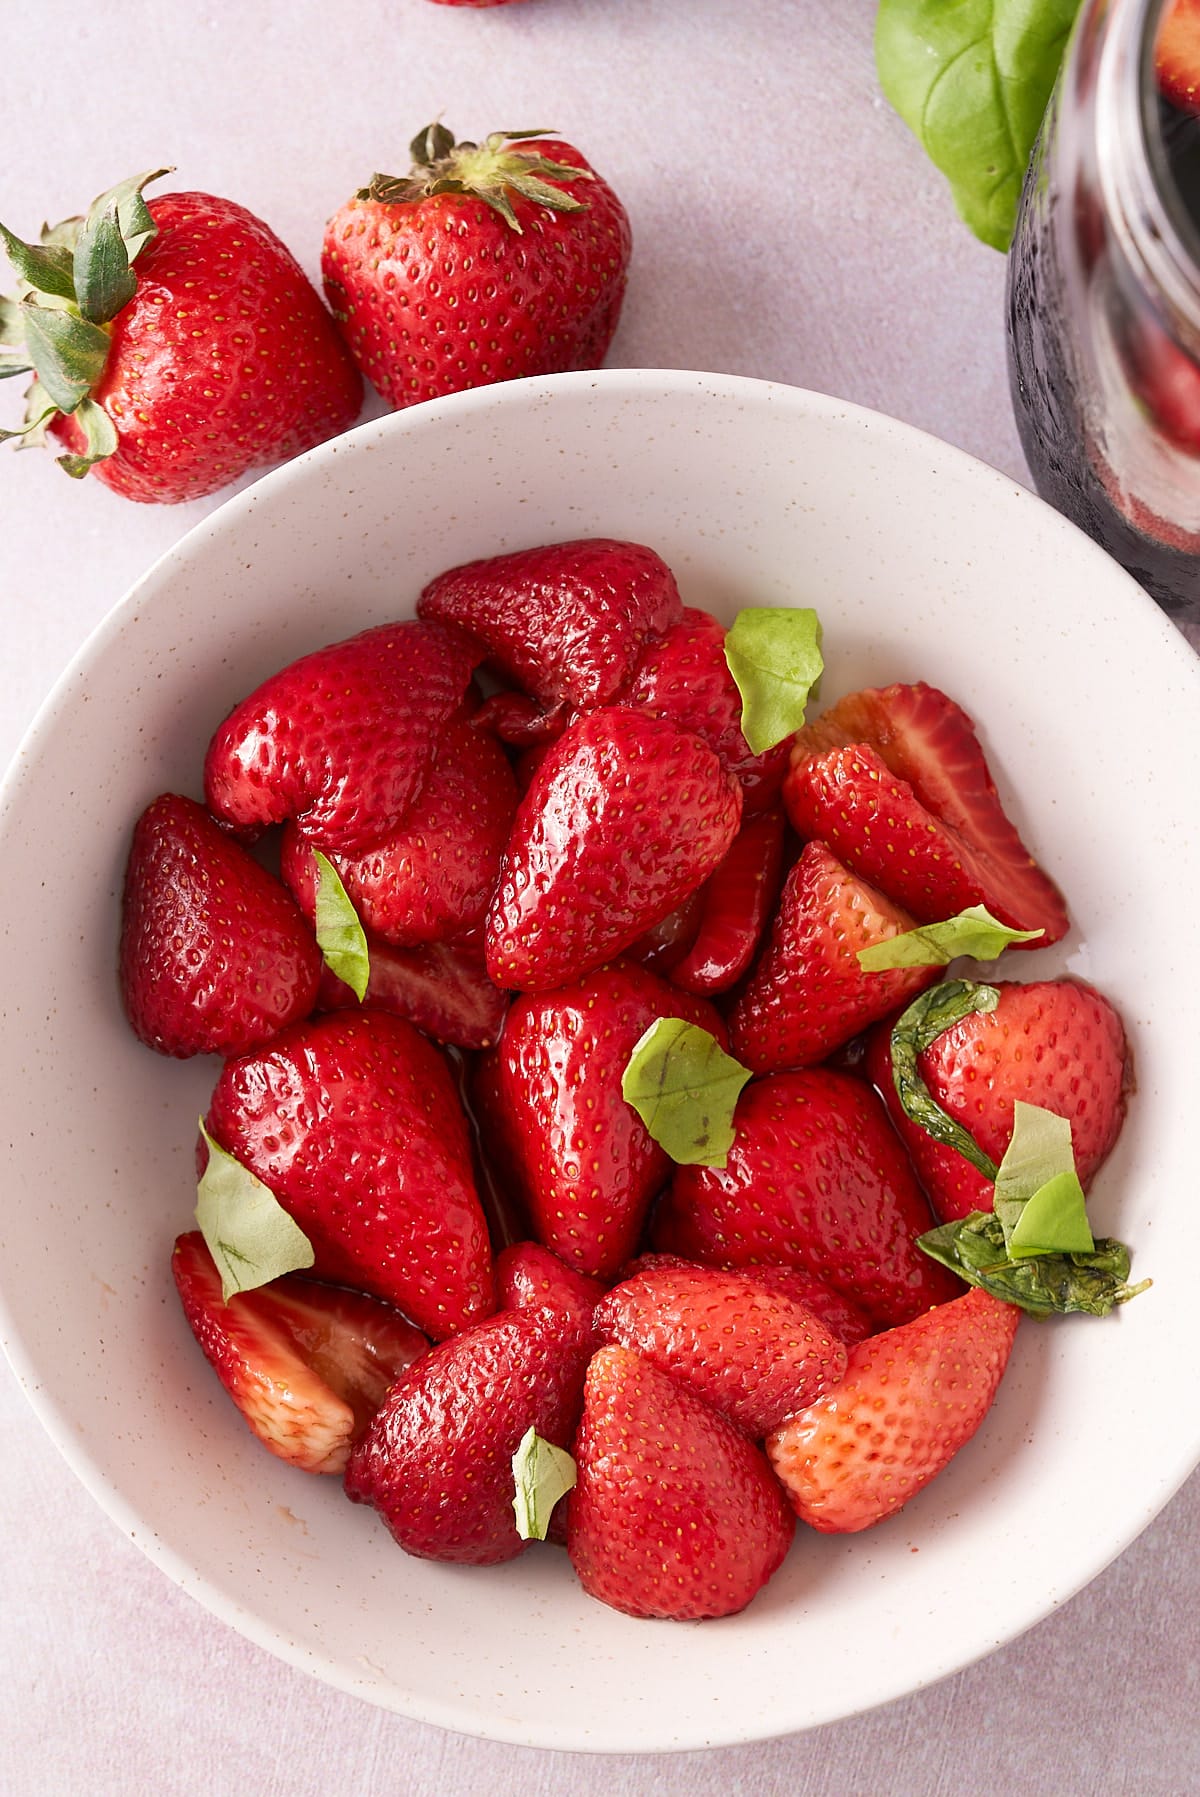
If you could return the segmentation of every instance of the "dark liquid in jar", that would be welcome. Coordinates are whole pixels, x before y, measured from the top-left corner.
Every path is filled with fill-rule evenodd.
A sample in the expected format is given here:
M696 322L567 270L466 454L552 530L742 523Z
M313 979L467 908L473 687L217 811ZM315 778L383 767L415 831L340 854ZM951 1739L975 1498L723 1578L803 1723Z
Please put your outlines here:
M1041 229L1025 215L1037 183L1030 177L1010 257L1008 284L1009 371L1015 417L1025 455L1038 492L1114 556L1172 617L1191 620L1200 618L1200 556L1194 546L1175 547L1158 532L1171 529L1152 517L1128 518L1107 491L1096 463L1104 464L1087 442L1086 415L1067 351L1073 329L1065 313L1065 288L1054 229ZM1158 121L1163 157L1159 168L1163 197L1186 241L1192 238L1200 264L1200 120L1158 100ZM1196 482L1200 491L1200 453L1196 459Z

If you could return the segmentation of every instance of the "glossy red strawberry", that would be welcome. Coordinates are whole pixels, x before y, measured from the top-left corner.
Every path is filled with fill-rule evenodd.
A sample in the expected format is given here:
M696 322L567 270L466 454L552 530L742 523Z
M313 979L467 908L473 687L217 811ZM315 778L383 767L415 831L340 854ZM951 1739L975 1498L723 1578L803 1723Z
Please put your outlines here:
M600 1344L593 1327L593 1312L608 1289L606 1283L578 1272L541 1244L533 1241L521 1241L509 1245L496 1258L497 1295L501 1308L526 1311L549 1309L567 1318L582 1330L592 1348Z
M672 983L686 991L711 995L731 988L748 970L778 897L782 870L784 823L782 812L774 808L746 818L726 855L700 891L700 913L696 933L686 952L669 966L668 975Z
M378 175L333 215L326 228L321 263L326 293L361 371L394 408L512 378L600 366L615 329L623 300L631 240L628 220L618 197L571 144L552 138L515 140L520 134L493 133L480 145L456 142L445 126L433 125L412 142L413 168L406 178Z
M248 835L292 817L319 848L354 854L384 839L404 822L432 769L446 727L462 704L467 684L482 651L470 639L451 627L409 621L382 625L302 657L269 677L233 709L212 738L205 760L205 792L210 809L223 820Z
M206 1126L216 1141L267 1185L313 1243L316 1275L359 1287L400 1307L425 1331L440 1340L488 1314L495 1303L488 1233L475 1189L467 1127L450 1075L437 1050L404 1021L375 1010L356 1013L340 1012L285 1032L266 1049L227 1063L212 1095Z
M736 1268L740 1275L762 1289L784 1298L817 1316L840 1341L849 1346L872 1333L872 1326L862 1310L828 1283L802 1268L789 1265L756 1263ZM675 1254L648 1252L637 1257L623 1269L622 1278L631 1278L636 1274L665 1267L694 1267L701 1264Z
M512 1458L528 1428L565 1449L569 1444L578 1413L587 1351L582 1335L568 1321L544 1313L503 1311L439 1347L399 1378L349 1460L344 1486L351 1499L377 1508L397 1542L409 1553L438 1560L488 1566L515 1557L527 1547L514 1526Z
M589 538L545 545L471 562L444 572L426 586L417 605L419 616L459 626L486 643L492 665L504 676L548 708L564 703L585 711L611 702L648 642L653 643L680 618L682 607L673 573L654 551L640 544L607 538Z
M649 644L617 700L621 703L641 707L691 729L705 740L742 785L746 811L753 812L768 804L777 793L788 764L789 747L786 741L756 756L750 749L741 730L742 698L726 662L724 648L726 630L712 615L690 606L660 640Z
M1200 114L1200 0L1169 0L1162 10L1154 54L1154 68L1160 91L1176 107L1189 114Z
M487 925L487 965L497 986L543 992L573 981L620 953L670 912L715 869L731 845L740 821L741 790L700 738L664 719L618 706L582 716L549 748L519 806Z
M517 785L504 752L492 737L475 731L465 719L455 718L444 726L432 769L415 804L399 827L358 854L332 853L330 858L363 925L386 941L405 948L462 935L481 921L492 895L517 803ZM307 916L314 916L317 881L311 843L295 825L285 832L280 871Z
M604 1603L634 1616L692 1620L733 1614L746 1606L782 1563L793 1535L794 1521L762 1452L738 1429L683 1386L628 1349L612 1345L596 1353L587 1371L583 1414L576 1440L577 1483L568 1500L568 1551L584 1589Z
M430 943L407 949L397 948L367 933L369 976L363 1003L407 1020L436 1042L472 1050L488 1049L499 1038L509 997L494 986L487 975L481 947L475 939ZM324 1011L358 1009L360 1002L353 990L326 967L322 972L317 1007Z
M922 922L940 921L980 903L1012 928L1045 931L1037 946L1046 946L1065 934L1069 920L1059 891L1034 862L1004 812L975 731L964 710L937 689L922 683L854 692L795 736L783 794L789 818L801 837L820 839L844 864Z
M913 918L874 887L849 872L821 842L809 842L787 877L766 947L728 1018L735 1057L758 1074L817 1064L872 1023L888 1015L940 976L941 968L907 968L875 972L864 972L857 959L859 951L915 927Z
M175 502L199 498L258 468L296 455L353 424L361 407L362 383L335 325L291 253L265 224L239 204L206 193L182 192L143 201L140 190L154 175L130 180L96 201L87 218L58 227L44 247L7 243L16 271L36 288L30 306L22 306L25 356L38 376L29 407L69 451L60 461L76 477L89 472L122 496L140 501Z
M136 825L125 877L119 957L121 990L127 1015L138 1037L160 1052L182 1058L200 1053L240 1054L267 1042L282 1028L309 1015L316 999L322 962L310 929L285 889L192 800L178 795L162 795L149 806Z
M292 1274L224 1301L220 1275L199 1231L177 1238L171 1268L188 1323L208 1360L256 1436L278 1457L309 1472L342 1473L353 1441L362 1433L396 1378L429 1348L425 1337L393 1307L359 1293Z
M704 1001L679 992L645 969L620 961L550 993L522 996L511 1005L499 1045L480 1062L474 1093L488 1150L527 1206L538 1238L571 1267L588 1275L611 1278L635 1250L650 1202L668 1177L672 1162L622 1095L622 1077L634 1045L656 1019L678 1015L724 1039L724 1029L715 1012Z
M735 1272L699 1266L649 1266L613 1288L594 1310L595 1326L606 1340L633 1350L678 1381L754 1438L764 1437L778 1422L811 1402L839 1380L847 1364L844 1346L815 1313Z
M972 1013L945 1031L917 1058L917 1069L937 1104L972 1136L985 1155L998 1165L1012 1135L1014 1101L1019 1099L1069 1118L1077 1173L1085 1189L1116 1142L1123 1121L1132 1072L1121 1016L1104 996L1084 982L1068 979L1025 983L994 982L1000 1001L993 1013ZM868 1048L867 1069L883 1097L938 1216L945 1222L993 1206L993 1184L953 1147L939 1143L903 1113L891 1072L890 1023L874 1033Z
M805 1410L787 1420L767 1439L767 1453L795 1511L802 1520L822 1532L854 1532L889 1517L934 1478L975 1433L991 1405L1009 1357L1021 1311L977 1289L854 1347L843 1380Z
M753 1080L743 1092L734 1116L735 1136L725 1167L680 1166L654 1220L654 1246L709 1264L795 1263L829 1282L867 1312L877 1327L888 1327L954 1295L957 1282L916 1247L916 1238L931 1226L928 1206L877 1094L856 1077L824 1068Z

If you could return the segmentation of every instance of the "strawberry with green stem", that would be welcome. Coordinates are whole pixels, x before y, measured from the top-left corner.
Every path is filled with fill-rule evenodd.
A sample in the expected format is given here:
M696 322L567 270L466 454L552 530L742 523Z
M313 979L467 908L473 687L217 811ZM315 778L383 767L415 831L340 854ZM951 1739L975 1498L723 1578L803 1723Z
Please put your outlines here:
M332 216L326 228L322 259L325 290L359 368L391 406L399 408L452 392L530 375L599 367L614 333L624 296L631 241L628 218L618 197L572 145L539 132L494 132L480 143L458 142L443 125L433 124L418 133L411 146L413 168L403 178L378 174Z
M351 426L361 405L361 381L321 300L286 247L262 221L232 201L202 193L176 193L145 200L143 189L168 171L159 169L124 181L100 196L84 218L67 220L30 244L0 226L0 237L20 280L21 299L0 308L0 375L33 374L23 429L0 433L31 445L50 433L67 447L58 464L77 479L91 471L115 492L138 501L169 503L199 498L262 466L294 456Z

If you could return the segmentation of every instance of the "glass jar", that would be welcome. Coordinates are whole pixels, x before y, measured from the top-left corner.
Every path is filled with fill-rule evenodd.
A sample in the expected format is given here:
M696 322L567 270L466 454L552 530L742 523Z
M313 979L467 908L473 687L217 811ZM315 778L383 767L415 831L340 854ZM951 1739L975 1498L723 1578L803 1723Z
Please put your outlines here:
M1160 97L1153 63L1160 22L1170 0L1084 0L1031 164L1009 260L1008 313L1011 391L1021 440L1038 492L1108 549L1178 622L1200 626L1200 120L1176 110Z

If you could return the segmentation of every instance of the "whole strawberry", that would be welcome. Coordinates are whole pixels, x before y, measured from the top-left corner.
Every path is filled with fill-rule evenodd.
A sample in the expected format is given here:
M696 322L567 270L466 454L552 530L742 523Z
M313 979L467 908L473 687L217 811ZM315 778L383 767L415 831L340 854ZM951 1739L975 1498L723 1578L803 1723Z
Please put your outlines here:
M593 1356L585 1379L583 1415L576 1440L577 1484L568 1501L568 1550L583 1587L592 1596L633 1616L691 1620L734 1614L745 1606L782 1564L795 1524L763 1453L741 1431L687 1388L629 1349L609 1345Z
M261 220L231 200L188 191L144 200L141 190L166 170L126 180L97 199L85 218L66 221L33 246L0 229L25 302L0 313L10 324L4 340L36 376L28 394L26 441L40 439L47 429L69 450L59 462L75 478L90 472L122 497L165 504L199 498L259 467L291 457L350 427L361 408L362 382L326 309L288 249Z
M125 876L119 958L121 992L129 1021L142 1042L162 1053L182 1058L201 1053L241 1054L268 1042L279 1030L306 1017L315 1005L322 959L310 929L286 890L192 799L170 794L157 798L137 820Z
M616 195L571 144L532 133L493 133L481 144L459 143L438 123L419 133L411 147L413 166L406 178L378 174L328 221L321 260L325 290L360 369L389 403L398 408L446 394L519 377L600 366L616 326L625 290L631 240L628 219Z
M475 1186L467 1124L450 1074L437 1050L410 1025L383 1012L364 1009L357 1013L340 1012L282 1033L265 1049L226 1063L212 1095L206 1126L215 1141L264 1183L311 1241L315 1275L359 1288L394 1304L437 1340L457 1332L492 1311L495 1296L488 1233Z

